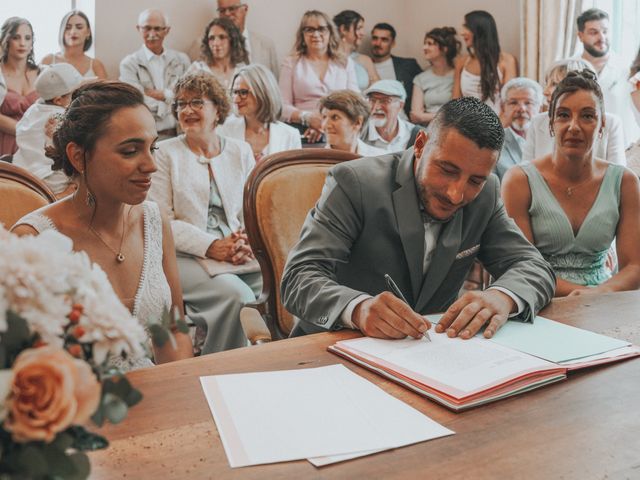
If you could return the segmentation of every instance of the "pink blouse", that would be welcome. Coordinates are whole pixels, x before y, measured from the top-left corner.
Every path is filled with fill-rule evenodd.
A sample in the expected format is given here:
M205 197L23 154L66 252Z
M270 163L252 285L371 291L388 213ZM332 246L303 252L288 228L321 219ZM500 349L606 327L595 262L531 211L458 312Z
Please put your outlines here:
M359 92L354 62L348 57L346 68L335 61L330 61L327 71L323 79L320 79L310 63L304 56L298 57L290 56L284 59L281 69L279 82L283 103L283 111L282 116L284 121L289 121L293 112L297 110L317 112L320 99L335 90L347 89Z

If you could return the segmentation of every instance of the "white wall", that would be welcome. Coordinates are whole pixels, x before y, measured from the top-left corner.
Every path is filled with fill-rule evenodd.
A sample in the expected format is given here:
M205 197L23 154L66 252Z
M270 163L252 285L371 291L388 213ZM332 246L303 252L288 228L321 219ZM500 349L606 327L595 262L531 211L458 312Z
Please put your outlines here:
M425 31L435 27L449 25L459 30L465 13L474 9L486 9L496 18L502 49L519 57L519 30L520 0L485 0L481 3L470 0L321 0L245 0L249 6L248 21L249 28L274 39L280 60L289 52L293 46L295 32L302 15L306 10L317 8L332 16L344 9L354 9L365 17L367 33L375 23L384 21L393 25L398 32L397 44L394 53L401 56L413 56L422 62L422 44ZM206 24L215 16L216 0L96 0L96 56L104 62L110 77L117 78L119 61L127 54L139 48L141 41L135 28L138 12L151 7L163 9L171 18L172 30L167 39L167 46L187 52L195 38L199 38Z

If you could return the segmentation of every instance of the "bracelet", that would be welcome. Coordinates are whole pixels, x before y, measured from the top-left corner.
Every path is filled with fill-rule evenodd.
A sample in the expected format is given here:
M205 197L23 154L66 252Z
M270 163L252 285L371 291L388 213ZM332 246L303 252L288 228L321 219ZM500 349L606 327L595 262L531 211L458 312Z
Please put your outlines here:
M309 122L308 120L311 114L310 112L304 111L300 114L300 123L304 126L309 126Z

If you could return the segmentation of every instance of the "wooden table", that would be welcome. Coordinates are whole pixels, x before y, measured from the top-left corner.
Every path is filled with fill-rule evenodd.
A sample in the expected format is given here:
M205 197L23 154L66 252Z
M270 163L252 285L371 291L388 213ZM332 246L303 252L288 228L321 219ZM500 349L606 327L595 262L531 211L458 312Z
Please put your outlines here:
M93 478L162 479L246 478L264 479L337 478L560 479L640 478L640 360L636 359L571 374L568 380L522 395L456 414L418 395L327 352L325 348L339 340L358 336L353 332L338 332L276 342L168 364L130 374L130 379L145 395L143 402L131 410L129 418L121 425L104 427L102 431L112 442L109 449L91 454ZM228 373L315 367L341 363L454 431L456 435L317 469L305 461L231 469L199 383L199 376ZM585 296L556 300L542 313L547 317L640 344L640 291L596 296ZM287 415L287 398L282 398L282 410L272 414Z

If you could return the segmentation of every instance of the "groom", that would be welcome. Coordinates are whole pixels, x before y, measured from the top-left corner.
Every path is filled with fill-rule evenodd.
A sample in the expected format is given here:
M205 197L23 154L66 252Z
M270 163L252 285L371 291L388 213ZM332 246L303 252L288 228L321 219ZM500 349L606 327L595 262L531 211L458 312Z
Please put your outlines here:
M282 296L285 307L299 319L291 336L338 329L344 327L360 329L365 335L382 338L420 337L431 325L421 314L446 311L435 331L469 339L484 326L484 337L489 338L510 318L531 322L538 311L552 299L556 279L551 268L506 214L501 200L497 178L491 174L502 146L505 133L499 119L489 107L474 98L466 97L450 101L442 107L425 132L419 134L412 149L399 153L345 162L330 170L318 203L306 218L299 241L290 253L282 280ZM480 292L470 292L455 300L463 282L476 256L495 279L490 288ZM385 274L392 276L409 305L386 290Z

